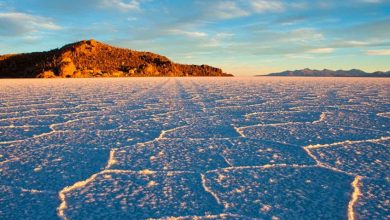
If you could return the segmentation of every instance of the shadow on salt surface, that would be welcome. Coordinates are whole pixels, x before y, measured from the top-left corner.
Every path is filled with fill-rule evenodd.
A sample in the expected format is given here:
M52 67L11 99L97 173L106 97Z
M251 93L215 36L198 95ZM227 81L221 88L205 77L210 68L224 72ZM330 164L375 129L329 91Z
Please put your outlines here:
M361 194L354 208L357 215L359 219L390 219L390 214L389 210L390 186L389 179L379 180L363 179L360 185L360 192Z
M19 188L0 185L0 219L56 219L57 217L55 209L58 205L57 192L51 192L51 193L34 190L21 189Z
M295 168L287 167L253 168L230 168L227 170L217 170L206 173L206 184L216 195L225 207L225 212L254 217L266 218L277 217L283 219L346 219L347 207L351 190L350 184L353 178L344 174L333 172L327 169L319 168Z
M181 171L189 171L200 172L219 168L228 167L229 165L221 154L223 150L229 147L230 143L225 140L197 139L173 139L161 139L157 141L150 142L143 144L139 144L122 149L115 152L114 157L115 162L109 169L138 170L146 169L164 171L162 170Z
M314 144L328 144L348 140L362 140L378 138L388 136L388 132L374 131L370 130L346 127L337 127L320 123L316 124L306 123L296 123L294 124L288 124L275 126L271 125L267 125L244 128L239 128L242 130L246 137L253 138L260 138L278 142L304 146Z
M152 173L121 171L108 171L97 175L95 179L81 188L78 188L66 194L66 200L67 208L64 213L69 219L81 219L85 218L94 219L133 219L156 218L171 216L180 216L203 215L221 213L223 208L216 201L213 196L204 190L201 183L201 176L198 174L185 173L163 172Z
M390 165L388 161L390 157L390 145L385 146L381 144L381 140L376 142L349 143L345 143L336 145L310 149L313 155L322 162L338 169L358 175L373 178L390 178Z

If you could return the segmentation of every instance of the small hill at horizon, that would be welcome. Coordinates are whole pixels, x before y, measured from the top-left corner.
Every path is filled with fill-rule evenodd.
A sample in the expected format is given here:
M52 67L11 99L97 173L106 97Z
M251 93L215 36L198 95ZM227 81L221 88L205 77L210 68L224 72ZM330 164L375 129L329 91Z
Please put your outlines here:
M149 52L142 52L129 49L118 48L93 40L84 40L78 42L66 45L61 48L52 50L45 52L40 52L0 55L0 78L71 78L94 77L121 77L144 76L234 76L233 75L225 73L221 69L206 65L191 65L174 63L167 57Z
M306 69L290 71L291 70L276 73L272 73L265 75L255 75L258 76L301 76L306 77L304 76L311 77L390 77L390 71L386 72L379 71L371 73L356 69L346 70L337 70L335 71L327 69L319 70L314 70L307 68Z

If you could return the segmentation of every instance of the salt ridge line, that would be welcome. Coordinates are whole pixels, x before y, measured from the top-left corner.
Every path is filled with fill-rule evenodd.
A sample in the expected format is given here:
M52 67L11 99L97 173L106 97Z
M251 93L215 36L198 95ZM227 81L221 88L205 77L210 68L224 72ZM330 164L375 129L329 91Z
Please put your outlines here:
M327 114L327 112L322 112L321 115L320 115L318 120L311 122L314 124L318 124L324 122L326 118Z
M31 104L23 105L23 107L27 107L42 106L47 105L58 104L62 104L64 103L57 102L54 102L50 103L41 103ZM9 105L2 107L0 107L0 109L6 109L11 108L20 107L20 102L19 105Z
M184 138L165 138L164 136L165 134L173 131L184 127L188 127L190 125L182 125L184 126L179 126L171 129L163 130L161 131L159 136L155 138L148 141L135 143L134 145L141 146L143 147L144 146L147 144L162 140L171 139L186 139ZM126 149L134 146L125 146L123 147L115 149L117 150L122 149ZM121 131L126 131L126 129L122 129Z
M226 213L217 214L213 215L207 215L201 216L197 215L185 216L169 216L158 218L148 218L148 220L176 220L189 219L187 218L194 219L200 219L204 218L208 219L215 218L219 218L226 219L230 217L230 218L234 217L233 218L241 219L239 218L248 218L249 220L249 217L242 215L235 214L226 212ZM258 219L260 218L255 218L251 217L250 219Z
M390 131L379 130L375 129L361 127L349 126L343 126L341 125L338 127L343 128L350 128L360 130L370 131L379 132L386 133L390 133Z
M46 127L43 125L44 126L40 125L15 125L11 124L11 125L0 126L0 128L33 128Z
M4 141L0 142L0 145L10 144L23 142L25 140L14 140L12 141Z
M117 162L115 158L115 153L118 148L114 148L110 150L109 157L107 164L105 168L106 169L108 169Z
M55 191L46 190L30 189L22 187L17 186L1 185L4 187L11 189L15 189L19 190L23 192L26 192L34 194L40 193L49 194L57 194L57 192ZM0 170L1 172L1 168Z
M32 189L20 188L22 192L28 192L34 194L41 193L52 194L56 194L56 192L54 191L50 191L42 190Z
M376 143L382 141L390 140L390 136L388 137L384 137L373 139L359 140L355 141L345 140L347 141L336 142L329 144L325 144L309 145L303 148L308 149L315 149L329 147L346 144L353 144L360 143L371 142Z
M5 112L0 112L0 116L7 115L18 115L25 114L27 112L31 112L29 113L34 112L42 111L45 109L36 109L32 110L21 111ZM51 110L65 110L69 108L58 107L60 108L48 108Z
M303 148L308 155L315 161L317 165L315 166L320 167L327 169L332 170L332 171L342 173L350 176L354 176L357 174L344 171L339 169L328 165L320 161L310 150L311 149L307 147L309 146L307 146Z
M55 126L63 125L67 125L66 124L82 120L86 119L95 118L95 116L88 116L90 117L85 117L76 119L72 119L65 122L57 123L49 125L49 129L51 129L51 131L49 132L44 133L37 135L33 135L33 138L37 138L49 135L55 133L59 131L70 131L68 130L57 130L56 131Z
M24 116L16 117L8 118L4 118L0 119L0 123L2 121L6 121L6 122L10 120L13 120L26 119L40 117L60 117L60 115L56 114L47 114L47 115L31 116Z
M290 107L289 109L301 111L307 111L307 110L303 108L321 109L325 109L323 110L328 109L326 110L333 109L340 109L340 107L347 106L359 106L357 105L327 105L323 106L319 107L321 106L308 105L304 105L302 106L298 106Z
M240 136L245 138L246 137L244 133L241 129L240 127L233 126L234 129Z
M268 114L271 113L302 113L306 111L299 111L293 110L291 111L280 111L274 112L268 111L260 112L256 112L248 113L244 115L242 115L246 118L250 117L254 115Z
M216 193L211 190L206 184L206 179L205 175L201 173L200 176L201 174L201 182L203 187L205 191L211 194L219 205L223 205L223 204Z
M230 167L234 167L234 166L223 154L219 154Z
M361 183L362 177L360 176L356 176L354 180L351 184L352 188L353 188L353 192L351 196L351 199L348 205L348 220L355 220L356 215L354 211L354 207L359 198L362 194L360 190L359 186Z
M390 112L383 112L381 113L377 113L376 115L380 117L389 118L390 118Z
M222 109L231 108L235 108L250 107L260 106L264 105L264 103L267 103L265 102L263 103L255 104L244 105L240 105L234 106L235 105L227 106L219 106L212 108L205 108L208 109Z
M258 127L275 126L292 125L298 124L296 125L303 124L311 124L311 122L288 122L284 123L280 123L264 124L258 124L246 126L236 127L241 130L241 129L245 129L254 127Z
M67 220L67 218L65 214L65 210L67 209L66 194L76 189L83 187L88 184L88 183L93 181L97 177L99 173L103 173L101 172L94 174L87 179L82 181L77 182L71 186L67 186L62 189L58 194L61 202L58 208L57 209L57 213L60 218L64 220Z
M103 111L99 110L101 111L95 110L91 111L85 111L70 113L63 114L63 116L68 116L66 117L81 115L81 114L90 113L100 113Z
M211 170L206 171L205 173L217 172L233 170L250 169L265 169L280 168L284 168L288 167L295 168L318 168L318 166L316 165L308 165L290 164L265 164L267 165L243 166L235 166L223 168L219 168Z
M153 115L151 116L156 118L157 115L157 119L158 118L162 116L167 116L167 115L169 116L171 114L182 112L182 110L171 110L173 111L168 111L164 113L151 114Z
M235 96L233 97L221 99L217 99L213 101L215 102L220 103L225 103L231 101L240 101L244 100L240 97L242 96Z
M30 113L34 112L38 112L46 110L54 111L61 110L67 110L71 108L61 107L57 107L59 108L52 107L54 108L43 109L45 108L37 109L21 111L7 112L2 112L1 111L0 116L7 115L21 115L26 114L26 112Z
M39 96L34 96L36 97L32 97L38 100L27 100L23 98L16 98L11 101L9 100L5 101L7 102L1 103L4 105L0 108L11 107L16 106L12 104L16 103L20 104L21 102L24 103L29 103L33 104L42 100L40 99L35 98Z
M171 129L163 130L161 132L159 136L160 137L158 137L152 141L158 141L163 139L167 139L164 137L166 133L169 133L177 130L183 128L190 126L188 125L182 125L184 126L179 126Z

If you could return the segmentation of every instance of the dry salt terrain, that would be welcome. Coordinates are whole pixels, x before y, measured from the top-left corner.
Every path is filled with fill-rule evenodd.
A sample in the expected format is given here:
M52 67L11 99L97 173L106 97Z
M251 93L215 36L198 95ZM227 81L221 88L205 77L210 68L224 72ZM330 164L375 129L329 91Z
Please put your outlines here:
M4 79L0 81L0 219L154 219L176 217L182 219L296 219L390 219L390 213L390 80L370 78L293 78L261 77L257 78L140 78L58 79Z

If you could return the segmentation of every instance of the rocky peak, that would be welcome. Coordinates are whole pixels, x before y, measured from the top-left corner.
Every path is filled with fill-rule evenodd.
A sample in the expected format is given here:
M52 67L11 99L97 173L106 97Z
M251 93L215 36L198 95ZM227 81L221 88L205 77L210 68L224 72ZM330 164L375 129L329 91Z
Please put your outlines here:
M178 64L173 62L164 56L148 52L135 51L130 49L117 48L92 39L90 40L85 40L66 45L60 48L46 52L0 56L0 77L99 77L112 77L135 76L232 76L229 74L225 74L221 69L205 65L198 66L196 65L188 65Z

